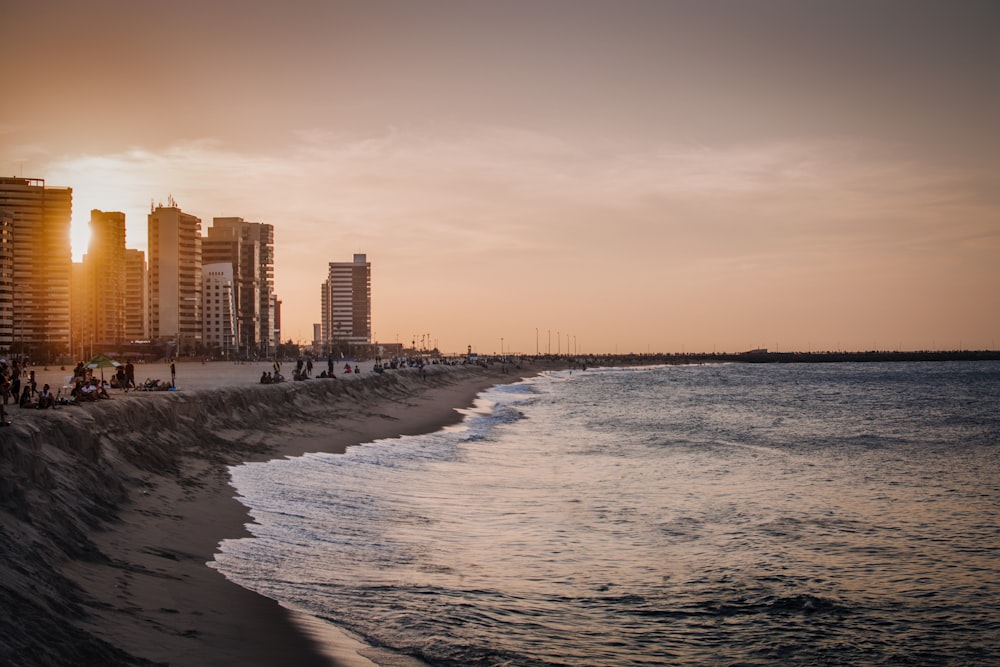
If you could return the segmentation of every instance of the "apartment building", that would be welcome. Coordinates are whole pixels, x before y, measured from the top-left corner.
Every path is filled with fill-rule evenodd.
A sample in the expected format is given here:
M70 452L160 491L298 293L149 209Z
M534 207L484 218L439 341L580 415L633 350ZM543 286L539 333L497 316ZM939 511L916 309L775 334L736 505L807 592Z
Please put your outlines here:
M120 212L106 212L95 209L91 211L89 224L90 236L87 252L83 260L86 285L86 301L88 306L84 328L84 334L100 344L121 344L125 339L125 296L127 275L125 262L126 227L125 214Z
M10 226L11 280L13 284L13 303L10 351L14 354L28 354L38 361L46 361L68 353L70 338L70 284L72 260L70 238L72 188L47 186L44 179L0 177L0 209Z
M13 249L12 244L13 216L0 208L0 353L9 354L13 343L14 301L13 278Z
M126 248L125 253L125 292L124 296L125 334L125 339L129 341L141 341L149 339L147 299L148 285L146 259L145 251Z
M219 353L224 359L238 356L239 352L236 321L237 308L235 295L233 265L228 262L203 264L202 271L202 295L203 299L202 316L202 342L210 351Z
M280 329L276 307L277 300L274 291L274 234L273 225L259 222L249 222L239 217L215 217L204 241L205 261L219 262L228 261L233 265L237 304L238 336L242 349L248 353L266 357L271 355L280 341Z
M321 328L324 345L328 345L331 349L348 350L353 346L370 344L372 340L371 323L371 265L364 254L355 254L352 262L333 262L329 263L328 278L321 286Z
M175 342L176 354L193 354L201 341L202 333L201 313L202 295L201 219L183 212L171 199L168 206L159 205L148 215L149 275L148 300L150 339Z

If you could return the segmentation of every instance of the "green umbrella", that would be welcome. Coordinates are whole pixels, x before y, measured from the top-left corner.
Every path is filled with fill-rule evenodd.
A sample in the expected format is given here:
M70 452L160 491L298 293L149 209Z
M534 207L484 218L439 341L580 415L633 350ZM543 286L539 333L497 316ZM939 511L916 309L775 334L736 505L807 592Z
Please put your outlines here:
M87 368L94 369L101 368L101 380L104 381L103 369L117 367L122 365L121 363L112 359L104 354L96 354L86 365Z

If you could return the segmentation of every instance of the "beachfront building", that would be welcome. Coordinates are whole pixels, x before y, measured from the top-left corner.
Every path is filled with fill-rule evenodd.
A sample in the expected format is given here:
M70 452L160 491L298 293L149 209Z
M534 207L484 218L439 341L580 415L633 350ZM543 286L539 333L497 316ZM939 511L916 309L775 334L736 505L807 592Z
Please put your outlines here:
M235 296L233 266L229 261L202 265L202 297L203 301L202 312L202 342L211 352L226 359L238 356L238 343L236 321L237 310Z
M83 259L85 282L83 293L86 305L82 330L83 336L92 340L103 348L113 349L125 340L125 290L126 272L125 268L126 236L125 214L120 212L106 212L95 209L91 211L89 225L90 235L88 250Z
M68 353L70 333L70 286L72 259L70 240L72 205L72 188L47 186L44 179L1 177L0 182L0 207L10 224L12 266L11 277L14 287L13 319L10 352L15 355L26 354L38 361L53 360Z
M370 345L372 341L371 326L371 265L364 254L355 254L352 262L331 262L329 266L328 277L321 286L321 324L323 341L330 351L348 352L351 348Z
M70 335L70 356L74 362L88 359L93 356L93 330L88 327L90 307L85 266L83 262L73 262L71 269L71 286L70 291L71 301L70 320L71 324Z
M124 261L125 271L124 304L124 331L125 339L129 341L143 341L149 339L148 318L148 310L146 306L148 286L146 261L144 252L137 249L126 249Z
M148 215L149 275L148 301L150 338L155 341L174 342L174 354L194 354L201 342L202 333L201 312L202 290L201 219L183 212L171 197L167 206L159 205Z
M282 302L275 294L270 301L271 312L270 310L270 320L272 323L272 339L276 349L281 343L281 318Z
M13 289L13 257L12 240L13 216L5 211L0 209L0 353L9 354L13 341L14 294Z
M206 263L229 262L233 268L234 287L237 304L237 333L241 348L247 354L265 357L272 355L278 343L275 303L273 266L274 258L274 236L273 225L257 222L248 222L239 217L215 217L204 241L204 259Z

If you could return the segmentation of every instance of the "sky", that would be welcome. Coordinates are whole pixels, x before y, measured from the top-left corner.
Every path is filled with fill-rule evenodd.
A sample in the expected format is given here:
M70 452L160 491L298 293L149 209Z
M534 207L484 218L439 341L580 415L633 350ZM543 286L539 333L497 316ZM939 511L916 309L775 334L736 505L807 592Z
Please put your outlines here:
M4 95L0 111L0 172L74 188L74 258L82 257L90 209L126 212L127 246L146 250L146 215L170 197L209 228L213 217L232 216L275 225L275 288L282 303L282 339L311 340L328 265L365 252L372 265L374 337L381 342L427 341L447 352L578 353L870 350L998 349L1000 329L1000 4L992 0L728 0L323 0L172 2L38 0L0 5L0 57Z

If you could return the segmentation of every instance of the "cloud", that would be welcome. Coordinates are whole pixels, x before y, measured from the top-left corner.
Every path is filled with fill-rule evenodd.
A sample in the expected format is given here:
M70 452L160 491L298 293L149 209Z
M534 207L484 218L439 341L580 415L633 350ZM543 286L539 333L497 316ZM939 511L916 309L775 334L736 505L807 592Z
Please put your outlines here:
M68 156L54 161L45 171L49 183L75 187L75 220L85 224L91 208L127 211L130 247L144 247L145 217L151 204L172 196L208 228L213 216L234 215L275 224L277 248L276 281L294 331L310 331L316 286L324 277L327 263L367 251L379 265L381 302L401 311L410 293L437 290L470 295L494 291L499 274L513 294L530 294L533 285L577 285L563 296L568 307L585 308L592 298L617 299L634 287L742 299L740 308L753 308L754 301L807 284L815 296L835 303L835 292L893 280L896 290L927 282L927 274L963 265L978 277L1000 247L996 196L982 187L996 174L941 164L930 165L897 158L889 149L843 141L780 142L727 145L642 145L597 141L584 145L556 136L500 126L468 125L447 127L393 127L377 135L355 138L324 131L300 132L293 143L276 152L240 152L213 140L177 143L162 151L139 147L113 154ZM626 299L614 308L637 308Z

